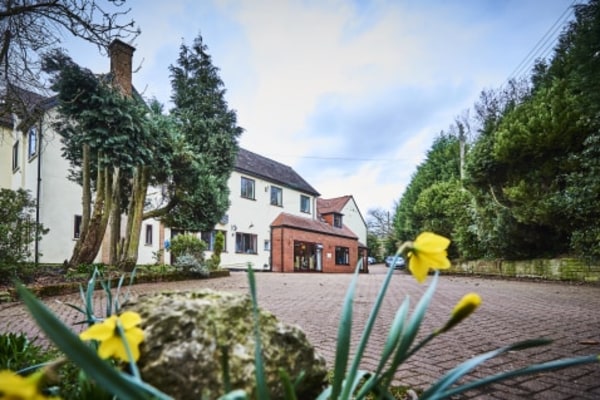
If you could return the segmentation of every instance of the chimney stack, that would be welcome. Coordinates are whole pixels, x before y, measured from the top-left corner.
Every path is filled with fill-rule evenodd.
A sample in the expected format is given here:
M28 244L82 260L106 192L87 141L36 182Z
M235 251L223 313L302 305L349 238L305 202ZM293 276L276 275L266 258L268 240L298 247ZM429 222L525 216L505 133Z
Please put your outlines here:
M133 87L132 82L132 59L135 48L117 39L115 39L108 47L110 59L110 70L113 77L113 84L117 86L125 96L131 96Z

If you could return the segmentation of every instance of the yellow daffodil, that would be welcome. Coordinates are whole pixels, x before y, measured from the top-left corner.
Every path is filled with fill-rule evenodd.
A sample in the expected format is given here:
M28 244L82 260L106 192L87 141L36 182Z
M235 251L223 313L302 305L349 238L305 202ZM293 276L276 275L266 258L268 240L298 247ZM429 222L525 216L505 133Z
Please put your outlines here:
M50 399L50 398L44 395L40 392L40 388L43 377L43 372L39 371L26 377L23 377L9 370L2 370L0 373L0 400L41 400ZM57 397L52 397L51 399L58 399Z
M419 283L425 282L429 269L446 269L450 267L450 262L447 257L447 248L450 243L450 240L442 236L429 232L422 232L412 244L408 253L409 261L409 268L412 274Z
M476 293L468 293L458 302L451 313L450 319L448 321L445 325L439 332L440 333L447 331L465 319L477 309L481 304L482 300L480 296Z
M125 361L129 361L126 349L117 329L117 323L121 325L128 346L135 361L139 360L139 345L143 340L143 330L136 326L141 323L141 317L136 312L128 311L118 316L111 316L101 323L95 324L80 334L81 340L96 340L100 342L98 350L98 355L104 359L112 357Z

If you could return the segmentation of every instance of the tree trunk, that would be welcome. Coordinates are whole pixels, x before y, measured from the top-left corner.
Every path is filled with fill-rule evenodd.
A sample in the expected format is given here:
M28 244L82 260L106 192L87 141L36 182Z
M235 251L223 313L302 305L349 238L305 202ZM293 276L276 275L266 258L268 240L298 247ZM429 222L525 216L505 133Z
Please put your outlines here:
M110 223L110 236L109 259L110 265L117 265L120 259L122 250L119 244L121 239L121 210L120 206L121 200L121 188L120 184L116 184L113 193L113 198L112 202L113 206L111 210ZM120 169L116 168L113 174L113 179L116 181L120 181Z
M90 149L88 144L83 144L82 155L82 220L80 228L80 237L84 231L87 231L91 214L91 180Z
M73 251L69 264L72 267L76 267L81 264L92 264L98 253L106 230L112 206L112 195L113 189L112 185L116 182L111 182L111 175L107 168L103 169L99 168L97 184L96 197L92 214L87 229L83 230L79 239Z
M123 247L123 251L119 265L122 270L132 270L137 263L138 254L143 217L144 209L148 186L148 178L149 172L147 166L137 166L134 176L131 195L128 212L128 216L125 240Z

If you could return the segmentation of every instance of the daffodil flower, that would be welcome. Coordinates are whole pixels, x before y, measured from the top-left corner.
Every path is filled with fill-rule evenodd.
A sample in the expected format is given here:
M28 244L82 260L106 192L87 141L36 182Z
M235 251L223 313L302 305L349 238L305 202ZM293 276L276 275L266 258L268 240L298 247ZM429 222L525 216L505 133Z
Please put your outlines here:
M104 359L112 357L128 362L129 360L124 343L119 334L117 327L117 323L122 327L127 344L135 361L139 360L139 344L144 340L143 330L136 326L141 323L141 317L136 313L128 310L119 316L113 315L102 322L93 325L86 330L80 333L81 340L96 340L100 342L98 350L98 355Z
M450 318L443 328L438 333L442 333L447 331L465 319L470 315L480 306L482 301L480 296L476 293L468 293L458 302L451 313Z
M26 377L21 376L9 370L2 370L0 373L0 400L34 400L57 399L59 398L55 397L50 398L42 394L40 391L41 382L43 378L43 372L39 371Z
M446 269L450 267L450 262L447 257L447 248L450 243L450 240L442 236L429 232L422 232L412 244L408 253L409 261L409 269L420 284L425 281L430 269Z

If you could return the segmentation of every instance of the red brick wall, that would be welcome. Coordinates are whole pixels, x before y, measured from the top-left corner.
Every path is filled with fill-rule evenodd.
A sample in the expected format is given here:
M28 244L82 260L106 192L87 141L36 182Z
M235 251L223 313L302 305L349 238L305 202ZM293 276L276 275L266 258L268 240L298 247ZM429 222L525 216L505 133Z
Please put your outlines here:
M273 272L294 272L294 241L303 241L313 243L318 243L323 245L322 254L322 272L339 272L350 273L354 271L358 258L358 243L356 239L352 239L311 232L279 227L273 227L271 235L272 267ZM335 265L335 246L347 247L349 250L349 265Z
M328 224L332 226L333 226L334 220L333 222L334 216L334 214L326 214L328 215L323 215L322 217L325 221Z

